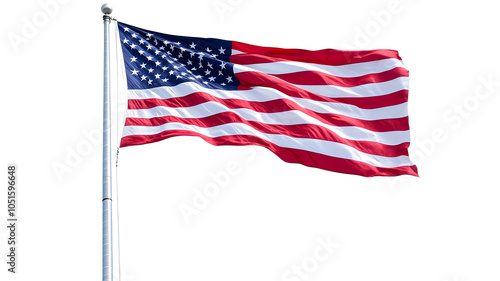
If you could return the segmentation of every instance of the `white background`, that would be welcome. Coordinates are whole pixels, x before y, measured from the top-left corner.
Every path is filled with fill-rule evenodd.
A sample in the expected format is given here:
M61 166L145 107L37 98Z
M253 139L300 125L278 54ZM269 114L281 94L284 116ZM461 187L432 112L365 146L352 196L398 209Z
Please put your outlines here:
M214 147L195 137L178 137L150 145L125 148L120 151L118 177L119 195L120 239L122 281L155 280L319 280L449 281L500 280L500 250L499 119L500 91L498 11L493 1L366 0L362 1L323 1L225 0L155 1L115 1L113 16L126 23L161 32L188 36L215 37L266 46L309 49L336 48L363 49L387 48L398 50L410 72L410 123L412 134L411 157L418 165L421 177L368 178L334 173L283 162L263 148ZM1 6L1 106L0 187L0 256L0 280L101 280L101 153L103 28L99 1L6 1ZM18 274L7 273L7 167L10 163L18 166ZM324 252L320 262L315 255L321 240L334 242L335 250ZM205 202L199 197L210 184L221 189ZM196 208L196 214L184 217L180 207ZM118 258L116 254L115 280L118 276ZM302 275L290 273L301 269Z

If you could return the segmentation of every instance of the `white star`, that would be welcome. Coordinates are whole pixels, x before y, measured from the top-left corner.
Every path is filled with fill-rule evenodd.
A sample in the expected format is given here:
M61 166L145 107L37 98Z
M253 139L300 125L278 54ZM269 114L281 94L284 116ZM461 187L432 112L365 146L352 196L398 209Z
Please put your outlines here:
M166 45L170 43L168 40L164 40L163 42L165 46Z
M139 52L142 56L144 53L144 51L143 50L139 50Z
M124 32L128 32L129 30L129 28L128 27L124 27L123 31L124 29Z
M182 47L180 49L181 53L182 52L186 51L186 49Z
M162 67L163 71L165 71L169 68L165 66L164 66Z
M182 53L179 53L178 58L182 58L183 57Z
M219 71L218 74L219 76L223 76L225 74L221 71Z
M139 40L139 44L144 44L146 41L145 40L141 38L141 40Z
M135 49L136 45L134 44L130 45L131 50L132 49Z
M213 65L208 62L207 61L207 66L212 69L213 69Z
M226 50L222 48L222 45L218 51L221 53L219 54L225 54L225 52Z
M187 63L187 65L192 65L192 61L190 60L188 60Z
M158 49L163 50L166 48L164 46L159 46L161 47Z
M154 63L157 65L155 66L160 66L161 64L162 63L158 61Z
M203 77L200 75L195 76L196 79L201 79Z
M143 63L139 66L141 66L141 68L146 68L146 63Z
M223 69L225 69L226 63L225 62L221 62L220 68Z
M212 77L207 78L212 82L214 82L216 78L212 76Z
M175 42L175 44L180 45L182 43L178 42Z
M148 44L146 47L149 51L152 47L152 46Z
M155 53L155 55L159 55L160 51L158 50L156 50Z
M176 79L181 79L183 77L179 75L178 76L177 74Z
M191 49L195 49L196 47L196 45L193 41L190 46Z
M194 52L191 52L190 55L191 59L195 54Z
M206 49L207 52L211 52L212 51L208 46Z
M147 78L144 74L141 78L141 81L143 81L147 79Z
M137 58L135 56L131 58L131 62L136 62Z
M151 56L149 56L147 57L148 61L150 61L154 58Z
M160 76L160 74L155 74L155 78L158 79L160 79L161 74Z
M219 55L215 54L210 55L214 58L218 58L216 57Z
M172 69L169 73L169 75L173 75L174 73L174 71Z
M151 37L153 35L149 33L148 32L146 36L149 37Z
M233 77L229 76L225 79L229 82L227 83L233 82L232 78Z
M147 71L150 73L154 71L155 70L151 68Z
M132 75L137 75L138 77L138 70L134 70L136 69L132 70Z
M162 79L163 82L167 82L168 80L168 78L166 78Z
M210 75L211 71L210 70L206 70L205 73L205 75L208 75L206 76Z
M137 38L138 35L134 33L131 35L133 38Z
M149 85L152 85L153 80L150 79L148 82Z
M123 43L126 44L130 41L126 38L124 40L123 38Z

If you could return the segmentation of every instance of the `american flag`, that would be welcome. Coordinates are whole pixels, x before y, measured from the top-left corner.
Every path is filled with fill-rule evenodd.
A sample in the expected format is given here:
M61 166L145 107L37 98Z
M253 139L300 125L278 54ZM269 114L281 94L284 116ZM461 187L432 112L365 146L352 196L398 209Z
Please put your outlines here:
M155 142L175 136L197 136L214 145L258 145L268 148L284 161L332 171L369 177L376 176L418 175L416 166L409 160L408 151L410 136L407 107L408 93L408 72L397 52L392 50L344 51L329 49L314 51L263 47L227 40L168 35L139 28L118 21L118 26L128 87L128 108L120 147L124 147Z

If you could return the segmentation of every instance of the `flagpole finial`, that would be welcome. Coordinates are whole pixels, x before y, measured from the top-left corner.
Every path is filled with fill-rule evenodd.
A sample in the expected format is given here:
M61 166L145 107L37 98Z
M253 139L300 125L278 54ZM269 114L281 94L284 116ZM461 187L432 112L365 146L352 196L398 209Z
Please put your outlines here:
M106 3L102 5L101 10L103 14L107 15L111 14L113 10L111 5L110 5Z

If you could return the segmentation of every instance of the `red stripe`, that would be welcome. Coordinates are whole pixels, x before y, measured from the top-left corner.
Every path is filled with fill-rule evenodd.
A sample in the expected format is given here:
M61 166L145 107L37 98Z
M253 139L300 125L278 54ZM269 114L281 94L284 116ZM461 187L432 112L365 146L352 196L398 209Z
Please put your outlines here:
M210 101L219 103L230 109L245 108L264 113L273 113L294 110L302 112L316 119L325 124L342 127L349 126L354 126L364 128L376 132L399 131L405 131L409 129L408 121L408 117L390 119L374 120L362 120L338 114L324 113L318 113L308 109L299 106L293 101L281 99L262 102L250 102L245 100L231 99L223 99L206 94L207 93L198 92L180 98L160 99L129 99L128 104L128 109L150 109L159 106L174 107L192 107Z
M373 74L368 74L363 76L346 78L315 71L310 71L296 72L284 74L267 74L276 77L290 83L298 85L330 85L344 87L353 87L366 84L386 82L401 77L408 77L408 70L404 68L395 68L384 72Z
M197 126L207 128L232 123L239 123L248 125L260 132L268 134L276 134L285 135L298 138L307 138L325 140L345 144L354 148L359 151L369 154L390 157L395 157L404 155L408 156L407 149L410 143L404 143L397 145L385 145L380 143L368 141L358 141L345 139L332 132L320 126L312 124L288 125L271 125L259 122L246 120L234 113L230 112L226 112L203 118L183 118L171 116L148 118L127 118L124 126L159 126L164 124L173 122Z
M230 62L234 64L243 65L257 64L266 63L270 63L284 61L289 61L289 60L281 58L265 56L266 55L252 54L236 54L230 56Z
M392 104L394 102L402 99L394 99L394 97L388 97L388 95L394 93L389 93L386 95L371 97L336 98L327 97L311 92L289 83L283 83L283 80L276 77L259 72L243 72L235 74L236 78L240 81L240 85L238 86L238 90L242 90L251 89L255 87L266 87L273 88L289 96L319 101L334 102L338 102L345 103L346 100L350 104L357 106L363 104L367 103L360 100L370 98L372 102L376 100L380 99L380 103L390 105L396 105L400 102ZM407 92L398 91L402 96L405 103L407 100Z
M409 90L402 90L397 92L381 96L367 97L338 98L333 99L336 102L343 103L353 105L363 109L372 109L379 108L396 105L408 102L408 98Z
M363 162L343 159L297 149L282 148L272 143L254 136L225 136L212 138L190 131L176 130L165 131L158 134L145 136L146 135L135 135L123 137L121 141L121 147L150 143L159 141L176 136L197 136L209 143L216 146L223 145L258 145L267 148L277 155L282 160L289 163L299 163L307 166L337 172L365 176L365 177L382 176L386 176L411 175L418 176L418 174L416 166L405 166L394 168L380 168Z
M287 49L267 47L263 47L232 41L232 48L241 52L255 54L276 59L304 62L307 63L315 63L334 66L366 62L390 58L401 59L397 51L384 49L379 50L357 51L350 51L327 49L314 51L298 49ZM231 56L229 61L233 62L233 56ZM234 59L238 60L237 55L234 55Z

